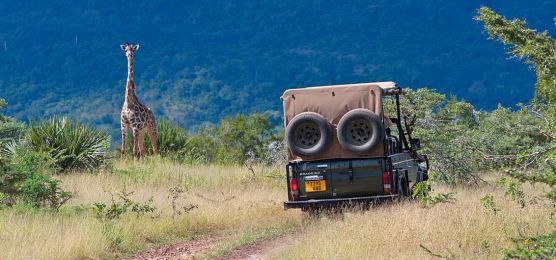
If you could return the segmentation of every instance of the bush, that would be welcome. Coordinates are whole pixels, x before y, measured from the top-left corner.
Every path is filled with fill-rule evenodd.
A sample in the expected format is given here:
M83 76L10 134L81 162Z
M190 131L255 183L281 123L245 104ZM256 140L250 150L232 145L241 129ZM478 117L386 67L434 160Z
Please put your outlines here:
M553 259L556 255L556 231L546 235L535 237L521 239L514 241L516 246L514 249L505 250L504 259Z
M133 201L130 197L135 192L126 192L124 187L124 190L117 193L117 201L114 197L111 192L110 195L112 196L110 205L106 205L105 203L93 203L93 210L95 213L97 219L103 222L109 221L120 218L123 215L128 212L133 212L138 216L147 213L152 213L156 208L152 204L153 200L152 198L145 202L139 202Z
M4 151L8 145L13 145L13 143L18 143L25 133L25 129L23 124L10 117L0 114L0 151L0 169L6 165L5 155L6 153ZM7 106L7 102L5 100L0 98L0 112Z
M161 156L168 157L188 164L209 163L215 162L223 164L242 164L250 157L255 157L266 163L276 160L282 160L285 154L282 144L277 141L284 138L272 126L269 113L254 113L249 115L239 115L225 118L217 125L203 125L193 133L188 133L182 128L166 120L162 120L157 123L158 131L157 137ZM132 137L128 134L127 150L132 151ZM150 142L147 137L147 149L152 152Z
M496 158L504 158L509 155L522 153L535 145L545 142L547 138L543 135L542 128L543 121L537 117L526 107L521 107L517 112L500 106L492 112L478 111L470 104L454 97L449 99L433 90L423 88L418 90L405 89L401 101L402 114L409 119L415 118L412 136L421 139L422 147L422 152L429 155L431 166L430 172L432 180L451 185L467 185L480 183L481 179L477 172L484 172L490 169L498 169L512 165L511 160L492 160ZM391 116L396 114L394 103L390 101L385 103L385 113Z
M438 193L434 195L431 194L431 188L430 184L426 181L421 181L423 182L416 183L412 191L412 198L417 199L419 202L420 206L424 208L428 208L433 206L439 203L450 203L455 200L454 195L456 194L452 192L448 193Z
M30 122L27 135L25 139L31 149L35 151L48 153L55 161L56 166L63 170L74 169L93 169L98 167L107 161L107 152L109 148L110 140L109 135L102 131L97 130L78 122L73 122L66 118L61 118L54 117L38 122Z
M491 158L511 166L506 172L511 179L502 178L498 184L507 188L506 195L519 203L522 208L526 206L525 195L521 188L521 184L526 183L547 185L549 189L545 191L545 197L550 200L552 210L551 217L554 221L556 202L556 122L553 118L556 114L556 58L554 54L556 50L556 39L550 37L546 31L541 32L527 27L524 20L514 19L510 20L486 7L481 7L475 19L484 23L484 28L492 39L496 39L508 47L509 53L513 56L523 59L535 69L537 78L534 103L536 111L527 111L521 115L533 114L541 124L535 123L535 127L520 118L511 118L502 124L510 129L512 133L519 133L515 137L520 143L519 149L513 151L513 146L506 146L506 155L495 155ZM518 240L514 248L505 252L505 259L554 259L556 255L556 230L550 234ZM499 111L503 117L505 111ZM520 136L520 132L525 134Z
M282 158L276 153L284 151L279 147L268 148L273 142L282 139L272 127L270 119L270 114L266 113L262 114L254 113L249 115L238 115L235 117L228 117L222 120L217 126L209 125L205 125L201 127L194 133L188 134L181 128L166 121L160 124L159 137L161 154L189 164L208 163L215 162L223 164L239 164L243 163L250 157L255 157L261 159L272 157Z
M180 158L182 162L190 164L209 163L215 161L216 155L217 143L214 131L214 129L207 126L201 128L194 134L190 135L184 148L180 152Z
M254 113L250 115L238 115L235 117L229 117L222 120L217 129L217 138L218 142L217 155L218 162L223 163L243 163L248 157L248 153L258 158L266 158L267 147L271 142L277 139L272 127L268 113L262 114Z
M160 155L168 155L176 153L184 149L186 145L188 140L186 131L182 128L174 124L167 120L161 120L157 122L157 140L159 148ZM150 146L151 151L152 153L152 146Z
M0 173L0 193L3 194L4 202L13 201L17 200L35 207L48 207L57 209L62 205L70 198L70 193L63 191L60 187L60 181L52 178L51 176L54 172L55 161L45 152L38 152L29 150L24 147L20 146L11 155L8 167Z

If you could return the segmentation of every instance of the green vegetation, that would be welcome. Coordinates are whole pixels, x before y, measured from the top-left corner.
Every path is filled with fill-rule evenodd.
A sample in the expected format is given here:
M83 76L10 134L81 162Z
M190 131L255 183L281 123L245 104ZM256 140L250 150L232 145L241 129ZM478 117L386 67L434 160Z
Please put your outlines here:
M217 161L221 163L244 163L249 157L262 158L266 158L268 150L268 146L274 141L283 139L277 136L270 123L269 114L252 114L248 116L238 115L234 118L230 117L223 119L217 128L216 135L218 142L216 154Z
M184 149L188 141L188 137L186 131L182 128L173 123L166 119L157 121L157 142L159 146L159 151L161 155L166 156L171 156L179 152ZM132 137L133 136L129 135L128 146L128 151L132 151ZM147 148L152 154L152 145L150 145L150 141L147 136Z
M0 98L0 147L3 147L8 144L13 142L17 142L23 137L24 131L24 125L13 118L7 116L2 113L5 108L6 108L8 104L4 99ZM0 153L0 165L2 160L2 153Z
M234 117L226 117L218 125L201 127L195 132L188 132L184 129L166 120L162 120L157 123L157 133L161 155L187 164L213 163L222 164L242 164L249 160L255 160L259 162L275 163L270 161L276 156L272 146L274 142L281 148L279 152L283 152L281 145L282 135L271 125L271 113L253 113L249 115L243 115L239 114ZM127 150L131 150L132 140L129 136ZM146 146L150 148L150 144Z
M428 181L424 181L416 184L413 188L411 197L418 200L420 205L424 208L431 207L438 203L445 203L454 201L454 192L446 193L439 193L432 195L431 192L431 187Z
M79 122L73 122L69 119L53 117L38 122L30 121L25 140L24 145L28 145L30 150L48 153L55 161L57 166L63 170L78 169L93 169L97 168L106 162L110 139L107 133L95 129L87 126Z
M502 178L498 183L507 188L506 195L519 203L522 208L527 206L524 193L521 188L523 183L529 183L548 186L549 190L545 193L545 198L549 200L552 210L552 217L556 212L556 169L553 164L556 158L556 100L556 42L546 31L541 32L528 28L523 20L510 20L483 6L478 13L477 20L483 22L486 30L491 38L498 40L509 47L509 51L513 56L523 59L535 68L537 77L535 103L535 114L542 122L535 131L542 137L542 142L525 143L521 150L504 156L492 156L493 161L507 160L513 163L506 173L511 179ZM552 234L519 239L515 249L506 251L505 258L551 258L555 257L556 239L556 222L553 221L554 229ZM516 128L520 130L525 128Z
M482 182L481 174L491 170L501 170L514 164L511 160L493 160L493 158L505 158L509 155L522 153L534 146L545 144L547 139L541 130L544 124L544 120L528 107L522 106L516 111L501 106L490 112L477 110L472 104L453 97L449 98L426 87L415 91L406 88L402 101L402 113L408 116L402 120L414 125L412 135L421 139L424 154L428 154L431 161L431 178L438 182L451 185L476 185ZM385 104L386 114L395 115L394 104L391 100Z

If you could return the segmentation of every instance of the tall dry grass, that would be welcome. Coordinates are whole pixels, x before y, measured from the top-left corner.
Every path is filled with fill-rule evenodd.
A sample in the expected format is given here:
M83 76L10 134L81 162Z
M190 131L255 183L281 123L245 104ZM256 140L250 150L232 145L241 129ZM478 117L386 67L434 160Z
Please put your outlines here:
M523 208L516 203L505 198L503 191L489 186L475 189L455 189L457 202L449 204L439 204L429 209L422 208L415 202L382 205L365 212L344 214L344 220L323 219L307 223L304 230L292 239L297 241L291 246L272 257L278 259L430 259L437 258L420 246L429 249L432 253L446 257L460 259L498 259L502 257L504 248L509 248L513 246L512 238L524 236L544 234L550 231L549 209L542 199ZM480 199L487 194L493 194L499 211L497 215L481 206ZM540 195L539 187L526 186L525 190L530 196ZM449 191L443 187L442 191Z
M116 162L112 170L98 173L73 173L60 177L66 190L73 192L74 198L58 212L54 212L18 207L0 210L0 259L106 259L127 257L150 246L206 236L222 237L220 244L205 257L216 258L244 245L291 231L297 231L289 240L293 244L271 256L278 259L420 259L434 258L421 245L440 255L457 258L498 258L503 254L501 250L512 246L512 238L545 233L550 230L548 209L541 199L522 209L516 203L505 198L503 191L488 186L472 189L456 189L456 202L449 204L439 204L429 209L420 208L416 202L392 203L382 205L365 212L346 213L342 219L325 218L303 221L298 210L283 211L282 203L286 195L285 183L280 170L273 175L273 169L256 168L255 177L244 167L200 166L184 166L160 159L150 159L143 163ZM155 213L139 216L127 214L120 219L108 222L98 221L89 206L97 202L111 203L111 194L124 190L135 191L131 198L136 201L152 200L157 209ZM178 207L194 204L199 207L188 213L174 216L169 189L176 186L190 187L177 202ZM493 194L499 211L496 215L481 206L480 199L487 194ZM524 186L528 195L540 195L539 187ZM444 192L453 191L443 187Z
M220 236L237 238L238 243L229 243L220 248L220 255L244 243L286 232L300 225L300 221L296 212L285 212L282 205L285 195L284 180L267 176L269 169L257 168L255 178L245 167L195 166L183 166L159 159L154 159L144 163L126 162L116 162L113 171L94 174L88 173L75 173L60 177L66 190L73 192L74 198L58 212L51 212L17 208L0 210L0 259L72 259L95 258L121 258L153 245L204 236ZM104 223L96 219L94 213L86 207L98 202L111 203L111 194L124 190L135 192L131 197L134 201L146 201L153 198L153 205L157 208L154 214L143 215L127 214L120 219ZM169 189L177 186L185 186L190 187L176 203L179 207L194 204L198 207L186 214L174 214Z

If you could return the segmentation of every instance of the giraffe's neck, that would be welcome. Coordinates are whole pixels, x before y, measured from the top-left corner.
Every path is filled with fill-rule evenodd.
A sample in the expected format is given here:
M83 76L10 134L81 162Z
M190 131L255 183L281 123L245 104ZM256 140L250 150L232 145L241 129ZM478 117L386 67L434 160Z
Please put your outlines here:
M138 102L138 100L135 93L135 86L133 78L133 70L134 68L133 57L134 56L130 55L126 58L128 58L128 75L126 84L126 88L125 103L129 104L133 104Z

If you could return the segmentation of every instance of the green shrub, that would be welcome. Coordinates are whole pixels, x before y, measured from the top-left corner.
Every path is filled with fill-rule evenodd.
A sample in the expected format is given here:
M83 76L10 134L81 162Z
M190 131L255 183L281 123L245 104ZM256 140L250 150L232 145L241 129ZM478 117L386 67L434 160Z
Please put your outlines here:
M6 161L6 146L11 146L19 142L22 138L25 132L25 128L23 123L19 122L12 118L4 115L1 112L0 115L0 170L5 167ZM0 98L0 113L3 109L7 106L7 102L3 99Z
M432 195L431 193L431 189L430 185L427 180L416 184L412 192L412 198L417 199L421 207L426 208L431 207L439 203L449 203L455 200L454 196L456 194L452 192L448 193L439 193Z
M112 196L110 205L106 205L105 203L93 203L93 210L95 213L97 219L103 222L109 221L120 218L123 215L128 212L132 212L139 216L148 213L152 213L156 208L152 206L153 200L152 198L145 202L139 202L133 201L130 197L135 192L126 192L125 189L117 193L117 201L114 197L111 192L110 195Z
M524 20L510 19L498 14L487 7L481 7L475 19L484 23L484 27L490 38L498 40L505 45L512 56L522 59L535 69L537 79L533 104L534 112L531 108L518 116L523 117L533 115L541 124L536 123L536 127L531 127L531 124L521 118L511 118L500 123L510 129L512 134L518 133L515 137L520 142L517 149L513 150L515 145L505 146L509 154L491 156L498 161L502 161L510 166L506 173L511 178L502 178L497 184L506 188L506 196L518 202L522 208L527 206L525 195L521 187L522 183L541 184L548 186L544 196L550 200L551 216L552 220L556 214L556 150L556 123L555 119L556 111L556 55L556 39L552 38L546 31L539 31L527 27ZM556 231L553 230L551 234L517 240L514 248L505 252L505 259L556 259ZM519 133L527 133L520 137ZM505 111L498 111L503 115Z
M186 131L178 125L174 124L167 120L164 119L157 122L157 142L159 147L159 151L161 155L172 155L176 154L180 151L185 148L188 140ZM147 141L149 150L152 154L152 148L150 141Z
M432 180L451 185L464 185L477 184L482 181L478 173L513 165L512 160L494 160L499 158L504 159L507 155L523 153L532 147L544 143L547 139L542 130L543 120L534 115L529 108L523 106L515 111L500 106L492 112L478 111L470 104L454 97L449 98L430 89L422 88L416 90L404 89L404 94L401 99L401 106L402 114L407 118L416 118L412 136L421 140L422 146L421 152L429 155L431 166L430 172ZM385 113L391 116L395 115L395 103L390 99L385 104Z
M93 169L98 167L107 161L107 152L109 148L110 140L109 135L104 132L95 129L78 122L73 122L66 118L61 118L53 117L49 119L37 122L30 122L26 137L26 141L32 150L40 152L47 152L55 161L56 166L63 170L74 169Z
M1 121L1 118L0 120L0 144L7 143L15 141L19 141L24 135L25 131L24 125L21 123L14 120L9 119L5 121Z
M196 134L190 135L184 148L180 152L180 157L181 161L188 164L192 164L209 163L214 161L216 157L216 151L217 143L214 136L214 130L208 127L204 127L199 129Z
M274 142L283 139L282 135L271 126L270 113L255 113L248 115L239 115L222 119L218 125L207 124L200 127L194 133L188 133L183 128L166 120L162 120L157 123L159 151L162 156L167 157L189 164L209 163L234 164L244 163L250 157L255 157L265 162L277 159L282 159L285 152L281 147L268 147ZM127 147L128 154L132 154L133 138L128 134ZM152 148L149 138L145 138L148 151L152 154Z
M495 215L501 210L499 209L498 209L494 200L494 197L490 194L489 194L480 199L480 201L481 205L488 211L493 213Z
M262 114L254 113L249 115L238 115L235 117L229 117L222 120L217 129L217 139L218 143L217 154L217 161L221 163L244 163L247 158L249 153L258 158L266 158L267 147L271 142L277 139L275 132L273 130L270 120L270 115L267 113Z
M70 194L62 190L60 186L60 181L52 178L51 176L54 172L55 161L45 152L38 152L30 150L20 145L11 155L9 164L7 168L0 172L0 193L2 193L5 200L15 201L16 200L35 207L48 207L57 209L62 205L70 198Z
M513 249L505 250L504 255L504 259L554 259L556 256L556 231L546 235L534 237L515 240L515 248Z

